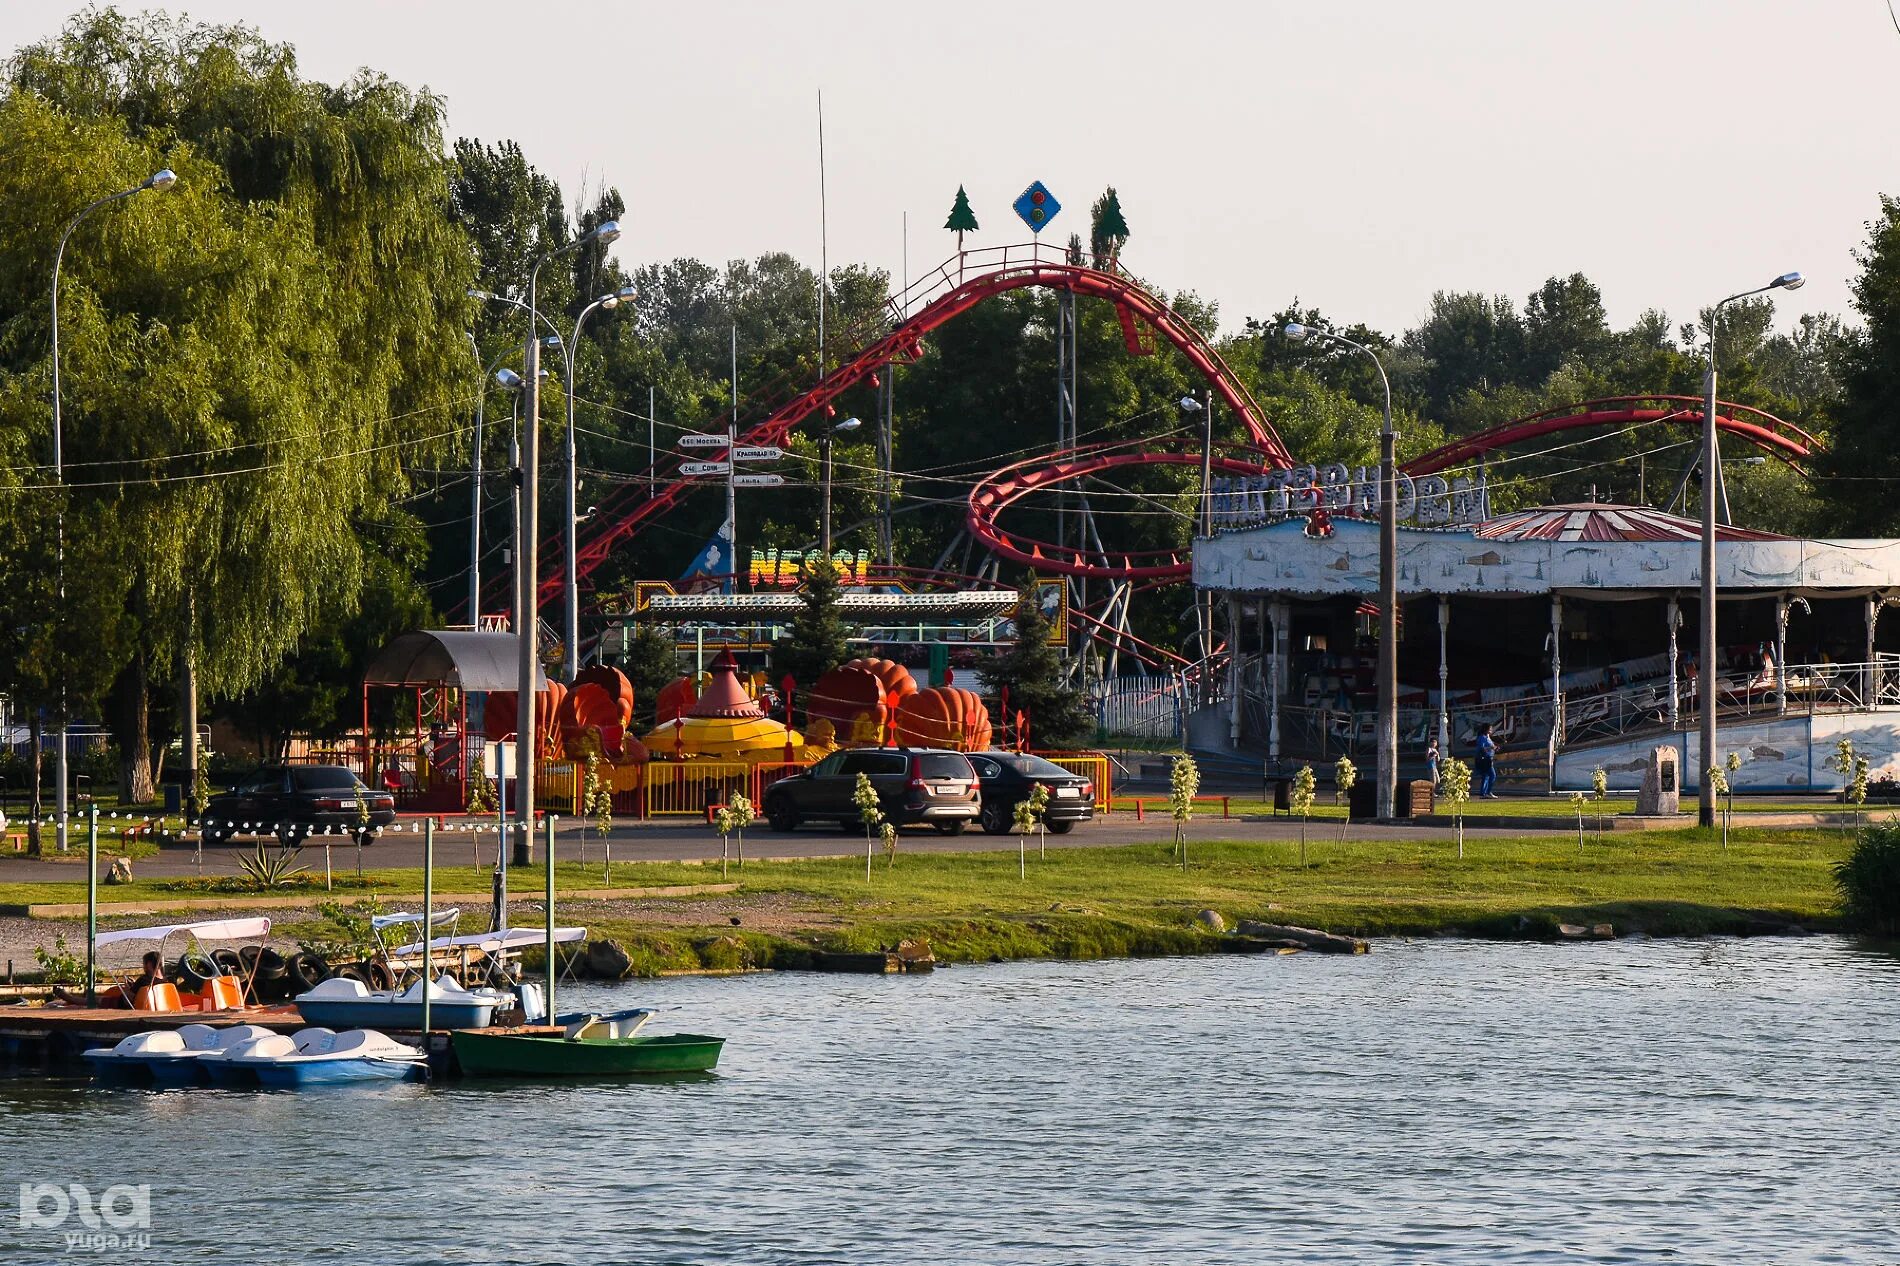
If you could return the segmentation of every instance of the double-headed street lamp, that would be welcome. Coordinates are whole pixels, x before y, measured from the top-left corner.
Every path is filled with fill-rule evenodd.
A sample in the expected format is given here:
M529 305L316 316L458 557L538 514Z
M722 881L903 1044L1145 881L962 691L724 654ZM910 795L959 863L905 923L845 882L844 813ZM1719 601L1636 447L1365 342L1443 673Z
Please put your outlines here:
M575 377L582 330L587 318L598 309L612 310L636 297L636 288L629 285L593 300L580 314L575 323L573 335L564 348L566 419L564 453L564 488L563 553L564 575L563 673L567 681L573 683L579 668L579 619L577 565L577 480L578 476L575 419Z
M1700 768L1698 772L1698 825L1713 828L1715 820L1715 795L1707 771L1716 764L1718 682L1716 672L1716 506L1721 480L1716 420L1717 400L1716 328L1722 308L1731 302L1775 289L1797 290L1805 283L1802 274L1789 271L1765 285L1724 298L1710 310L1708 334L1708 358L1702 443L1702 494L1700 602L1701 612L1700 663L1697 679L1699 711Z
M1328 339L1365 354L1378 369L1383 389L1382 423L1380 439L1379 543L1379 601L1381 617L1377 679L1377 816L1384 819L1394 818L1398 768L1397 713L1397 648L1398 630L1395 431L1393 427L1390 384L1379 356L1369 347L1338 333L1289 322L1282 332L1289 341L1300 343L1312 338Z
M830 558L832 550L832 508L833 466L832 451L834 434L856 431L861 425L861 420L854 416L832 425L826 425L821 432L822 471L821 552L826 559Z
M153 174L138 185L94 200L72 217L59 239L51 281L51 325L53 466L55 485L63 485L63 449L59 331L59 283L64 251L76 227L95 210L149 189L163 192L171 188L178 178L168 167ZM56 835L58 851L64 852L68 845L68 790L69 772L68 737L69 721L65 699L65 686L62 680L58 735L56 813ZM56 594L61 622L65 614L63 562L64 499L62 486L56 513ZM196 773L195 722L185 735L188 773Z
M521 523L516 561L520 598L515 621L518 639L518 701L516 762L518 823L513 847L518 863L529 861L534 817L534 777L537 742L536 713L538 542L539 491L538 487L540 344L534 328L539 271L546 263L591 241L606 247L620 236L618 221L608 220L566 244L540 254L531 265L525 304L531 316L525 341ZM550 943L549 972L551 981L555 964Z

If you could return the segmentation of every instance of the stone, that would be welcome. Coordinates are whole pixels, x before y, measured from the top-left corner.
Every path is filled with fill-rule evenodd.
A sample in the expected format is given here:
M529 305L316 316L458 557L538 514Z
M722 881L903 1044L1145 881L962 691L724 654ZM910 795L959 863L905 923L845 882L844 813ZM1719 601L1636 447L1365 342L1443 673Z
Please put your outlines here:
M1555 926L1559 939L1572 940L1584 940L1589 936L1589 930L1583 926L1565 923L1560 923Z
M612 940L603 939L590 942L586 951L586 965L588 973L593 977L610 980L624 980L631 973L632 967L631 959L624 949Z
M113 858L104 880L108 885L121 885L133 882L133 875L130 860L124 857Z
M1616 939L1616 934L1612 925L1608 922L1591 925L1590 934L1593 939L1604 940Z
M904 972L911 973L921 973L933 971L937 962L932 948L927 939L917 938L908 938L899 942L894 953Z
M1211 909L1203 909L1196 914L1197 921L1211 930L1218 933L1226 931L1226 924L1224 918L1218 911Z
M1636 813L1640 816L1677 815L1680 811L1680 786L1679 753L1677 747L1666 745L1654 748L1644 762L1643 780L1637 796Z

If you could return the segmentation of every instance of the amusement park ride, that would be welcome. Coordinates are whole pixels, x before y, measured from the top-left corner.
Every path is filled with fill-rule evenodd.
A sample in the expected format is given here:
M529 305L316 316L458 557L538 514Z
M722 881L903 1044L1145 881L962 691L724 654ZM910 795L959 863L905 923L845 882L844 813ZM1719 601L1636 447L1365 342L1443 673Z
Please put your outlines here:
M846 350L816 383L755 393L753 409L735 428L741 446L775 446L813 415L832 416L843 393L863 386L878 390L883 414L878 436L880 459L889 470L889 366L915 363L929 334L989 299L1028 287L1052 290L1062 298L1058 323L1058 445L1044 456L1000 466L970 488L963 528L928 569L898 568L887 553L874 578L966 589L973 580L995 584L1003 562L1068 579L1073 628L1098 643L1112 662L1124 654L1158 666L1188 664L1183 654L1144 643L1129 630L1129 610L1135 592L1188 581L1191 563L1186 550L1122 550L1105 543L1087 499L1090 481L1129 468L1159 465L1203 467L1206 477L1232 481L1294 468L1297 462L1252 394L1203 332L1119 265L1115 258L1094 258L1038 241L961 251L893 297L876 328L845 333ZM1074 305L1079 297L1113 304L1130 356L1152 355L1161 339L1174 348L1206 383L1209 403L1238 419L1246 437L1205 454L1199 438L1176 437L1080 444L1075 408L1076 344ZM1600 399L1534 414L1446 444L1403 465L1405 475L1421 478L1481 460L1493 451L1573 430L1675 425L1690 435L1702 424L1702 402L1693 396L1649 395ZM723 480L681 469L707 455L698 452L661 457L650 471L611 490L589 518L575 556L580 585L617 550L703 489L723 487ZM1814 435L1758 409L1726 404L1715 425L1790 464L1799 465L1820 447ZM1027 496L1052 491L1062 499L1057 540L1037 540L1004 526L1004 514ZM567 579L559 565L544 572L537 589L537 608L558 602ZM490 585L484 606L489 612L508 609L507 581ZM887 484L880 538L888 551L890 510Z

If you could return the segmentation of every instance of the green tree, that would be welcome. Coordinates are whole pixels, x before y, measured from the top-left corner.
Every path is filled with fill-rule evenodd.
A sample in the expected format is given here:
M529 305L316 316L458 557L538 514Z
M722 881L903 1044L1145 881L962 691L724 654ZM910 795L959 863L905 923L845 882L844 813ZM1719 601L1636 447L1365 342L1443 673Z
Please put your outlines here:
M821 675L849 659L848 626L838 611L841 586L838 568L831 560L821 557L808 562L802 593L803 605L791 621L788 635L774 644L773 663L775 676L792 675L801 691L808 691Z
M1837 517L1834 535L1900 535L1900 501L1889 495L1890 481L1900 474L1900 197L1882 196L1879 216L1868 225L1868 241L1857 257L1862 269L1853 286L1854 305L1863 327L1849 338L1840 356L1842 397L1829 451L1817 465L1828 478L1821 491Z
M968 200L964 187L959 185L953 206L943 228L957 233L957 248L960 254L963 249L963 233L978 231L979 226Z
M642 624L634 635L619 665L634 689L636 728L644 731L656 724L657 695L667 685L681 675L676 644L652 625Z
M1009 710L1027 714L1032 742L1042 748L1073 747L1093 734L1094 723L1084 696L1064 682L1065 666L1061 650L1050 641L1052 626L1042 611L1038 596L1039 585L1033 576L1021 589L1015 617L1016 633L1012 649L989 660L982 670L991 685L1007 689Z
M68 620L74 654L92 655L115 674L113 724L127 763L121 786L135 800L151 795L152 711L181 656L190 656L206 693L231 696L262 680L331 602L349 604L380 541L359 531L366 521L385 522L406 490L405 463L429 460L459 428L447 407L466 379L467 286L474 278L468 239L450 217L439 101L366 72L337 87L301 80L291 51L241 27L217 27L87 10L59 38L26 48L7 63L0 86L0 168L9 174L0 207L0 313L0 430L2 450L48 453L46 296L53 240L76 208L168 164L181 178L170 193L144 195L88 221L76 236L61 279L68 521L96 522L101 574L124 586L123 615L111 640ZM33 561L0 558L0 572Z

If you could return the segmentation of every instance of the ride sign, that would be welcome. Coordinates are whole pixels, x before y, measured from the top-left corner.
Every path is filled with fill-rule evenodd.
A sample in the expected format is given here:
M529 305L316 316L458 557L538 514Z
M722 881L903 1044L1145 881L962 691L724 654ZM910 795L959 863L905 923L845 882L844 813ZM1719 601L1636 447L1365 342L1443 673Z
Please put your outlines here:
M1338 514L1377 517L1381 493L1378 467L1320 466L1306 465L1255 476L1216 477L1211 484L1212 517L1217 524L1231 526L1272 521L1296 515ZM1413 477L1402 472L1396 472L1396 519L1425 526L1479 523L1490 516L1488 477L1482 466L1475 475Z
M1061 204L1042 182L1037 179L1011 204L1019 217L1031 228L1032 232L1039 234L1061 209Z

